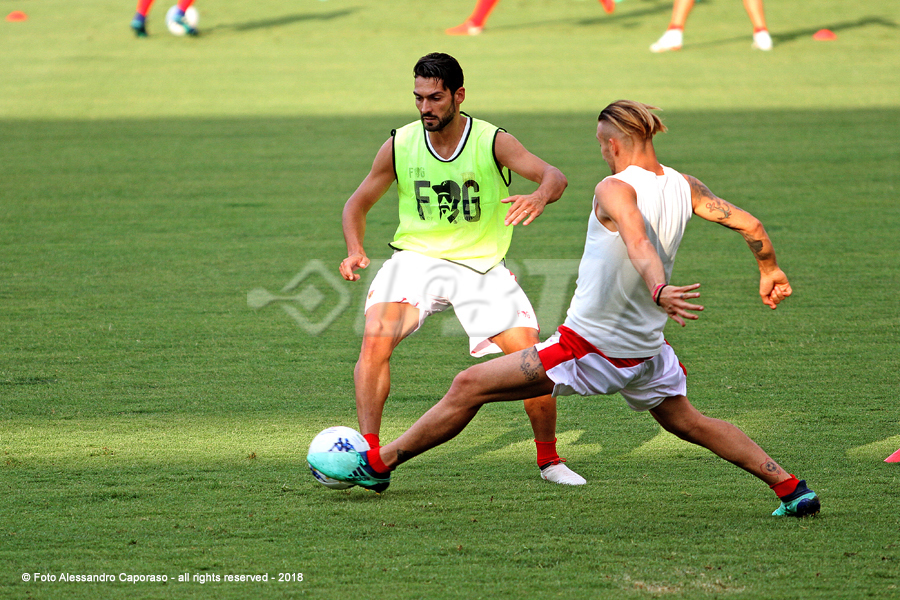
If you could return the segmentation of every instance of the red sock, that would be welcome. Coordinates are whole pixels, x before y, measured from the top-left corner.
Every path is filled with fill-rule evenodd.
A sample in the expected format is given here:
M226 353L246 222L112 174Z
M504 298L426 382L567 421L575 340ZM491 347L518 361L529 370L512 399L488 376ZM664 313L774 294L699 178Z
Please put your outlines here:
M684 27L671 24L670 24L668 28L668 30L676 30L683 31Z
M183 12L185 11L193 4L194 0L179 0L178 5L179 9Z
M790 479L778 483L770 486L779 498L786 496L794 492L799 484L799 480L794 475L790 474Z
M537 448L537 465L542 468L551 464L556 464L560 462L560 458L557 453L556 444L557 440L555 439L551 442L545 442L534 440Z
M365 434L363 436L369 445L371 450L372 449L380 447L380 440L378 434L371 433Z
M137 7L137 13L145 17L146 17L154 1L155 0L138 0Z
M758 28L754 28L754 34L764 31L768 31L766 27L760 27Z
M380 456L380 448L375 448L370 450L365 454L371 468L378 473L383 474L390 472L390 470L383 461Z
M468 20L469 22L478 27L483 27L489 15L499 0L478 0L474 9Z

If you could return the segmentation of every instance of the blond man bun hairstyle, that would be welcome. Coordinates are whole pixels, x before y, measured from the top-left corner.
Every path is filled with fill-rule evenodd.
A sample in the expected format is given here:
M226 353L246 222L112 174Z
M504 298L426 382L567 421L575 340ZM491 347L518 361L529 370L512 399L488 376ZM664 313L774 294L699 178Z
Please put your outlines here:
M605 122L609 123L628 137L643 140L651 140L655 134L668 130L657 115L651 111L660 109L656 107L630 100L619 100L608 105L599 115L598 122Z

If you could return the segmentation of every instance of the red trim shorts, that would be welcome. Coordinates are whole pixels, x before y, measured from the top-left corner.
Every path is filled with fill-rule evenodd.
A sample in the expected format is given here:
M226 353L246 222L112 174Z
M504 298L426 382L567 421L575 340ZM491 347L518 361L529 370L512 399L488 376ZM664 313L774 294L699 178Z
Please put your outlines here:
M667 398L686 394L686 371L669 345L665 344L658 355L647 358L613 358L606 355L570 328L562 325L552 337L536 346L542 363L548 376L554 383L553 396L577 395L609 395L618 392L623 396L632 410L643 411L654 408Z

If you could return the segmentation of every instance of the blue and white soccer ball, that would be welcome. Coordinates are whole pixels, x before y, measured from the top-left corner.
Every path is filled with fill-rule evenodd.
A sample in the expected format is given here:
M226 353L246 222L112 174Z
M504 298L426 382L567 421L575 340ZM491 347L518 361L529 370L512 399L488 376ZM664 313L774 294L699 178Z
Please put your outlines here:
M336 426L325 429L314 438L309 449L309 454L328 452L346 452L352 450L362 453L369 450L370 446L362 435L352 428L341 426ZM355 485L350 483L342 482L326 476L312 467L308 465L315 479L323 485L332 489L346 489Z
M173 35L180 36L186 35L187 31L184 26L176 21L176 15L178 10L178 6L174 5L166 13L165 21L168 29ZM184 20L191 28L196 29L199 22L199 15L196 9L192 5L185 10Z

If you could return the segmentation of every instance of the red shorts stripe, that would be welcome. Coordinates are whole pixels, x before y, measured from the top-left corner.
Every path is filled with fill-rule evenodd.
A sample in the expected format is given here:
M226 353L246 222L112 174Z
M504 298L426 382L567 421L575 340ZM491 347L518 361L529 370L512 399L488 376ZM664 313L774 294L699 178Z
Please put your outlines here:
M650 359L648 358L619 358L609 357L567 326L559 326L560 335L558 343L545 348L539 351L539 357L545 369L548 370L572 359L580 359L589 354L594 354L603 358L617 368L627 368L637 366Z

